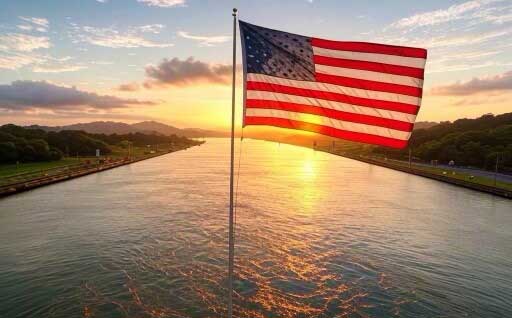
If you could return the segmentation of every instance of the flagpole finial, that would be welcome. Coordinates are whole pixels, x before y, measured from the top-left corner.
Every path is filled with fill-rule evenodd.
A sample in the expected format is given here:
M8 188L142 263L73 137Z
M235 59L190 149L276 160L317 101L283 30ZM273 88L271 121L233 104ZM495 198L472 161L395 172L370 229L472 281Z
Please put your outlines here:
M232 15L235 16L237 15L237 10L238 12L237 8L233 8L233 12Z

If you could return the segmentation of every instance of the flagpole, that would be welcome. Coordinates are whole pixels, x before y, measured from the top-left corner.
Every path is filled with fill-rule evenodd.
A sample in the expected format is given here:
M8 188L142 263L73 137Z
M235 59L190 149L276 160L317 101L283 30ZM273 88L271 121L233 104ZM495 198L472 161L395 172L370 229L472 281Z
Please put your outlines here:
M233 47L232 80L232 106L231 129L231 146L230 169L230 180L229 225L229 249L228 272L228 318L232 318L233 312L233 297L234 263L234 196L233 189L234 181L233 183L234 175L234 136L235 114L235 91L236 69L236 31L237 9L233 8Z

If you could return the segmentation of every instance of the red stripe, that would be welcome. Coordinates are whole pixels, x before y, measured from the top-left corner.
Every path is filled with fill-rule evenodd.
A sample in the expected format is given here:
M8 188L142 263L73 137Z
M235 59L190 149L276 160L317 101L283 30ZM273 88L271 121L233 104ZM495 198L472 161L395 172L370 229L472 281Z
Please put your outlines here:
M354 78L348 77L324 74L320 73L316 73L315 77L316 77L317 82L321 82L334 84L343 86L348 87L377 91L393 93L412 96L417 97L422 97L422 88L404 85L388 83L381 82Z
M245 125L263 125L274 126L284 128L301 130L313 132L337 138L345 139L347 140L372 144L386 146L396 148L405 148L408 141L374 135L362 133L353 132L315 124L292 120L278 118L266 117L247 116L245 119Z
M365 70L390 74L406 76L422 79L424 78L424 69L405 66L401 66L389 64L356 60L344 59L336 58L314 55L313 59L315 64L325 65L339 67L354 69Z
M249 108L275 109L295 112L311 114L345 121L370 125L389 128L402 131L410 132L413 128L413 124L411 123L379 117L352 113L335 110L327 108L301 104L284 102L270 100L248 99L246 101L246 107Z
M319 90L312 90L299 88L276 84L251 81L246 82L246 90L266 91L287 94L320 99L346 103L354 105L396 111L411 114L417 114L419 108L418 106L404 103L394 102L372 99L358 97L337 93L328 92Z
M427 58L427 49L409 47L397 46L381 44L361 42L350 42L326 40L317 38L312 38L311 41L312 46L329 49L338 50L359 52L370 53L374 53L399 56L421 58Z

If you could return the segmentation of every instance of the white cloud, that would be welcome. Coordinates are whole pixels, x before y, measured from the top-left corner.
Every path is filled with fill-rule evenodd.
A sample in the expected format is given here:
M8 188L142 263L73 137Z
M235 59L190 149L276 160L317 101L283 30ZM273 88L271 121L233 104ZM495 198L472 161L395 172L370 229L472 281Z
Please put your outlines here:
M40 36L35 36L17 33L8 33L0 36L0 50L5 51L13 51L30 52L38 49L51 47L50 41L48 37Z
M399 29L414 29L420 27L426 27L449 23L453 23L459 21L466 21L473 25L476 24L489 22L495 24L501 24L512 21L512 5L503 5L504 0L474 0L451 6L445 9L441 9L422 13L415 14L409 17L403 18L391 24L389 27Z
M33 72L38 73L54 73L73 72L78 71L87 68L86 66L80 65L62 65L46 66L42 65L40 66L35 66L32 70Z
M187 32L181 31L176 34L182 38L194 40L199 42L201 46L213 46L217 44L228 42L231 38L231 36L204 36L192 35Z
M46 60L45 57L39 55L19 53L12 53L6 54L0 51L0 69L16 70L17 69L30 65L43 62Z
M438 10L421 13L402 19L392 24L393 27L400 28L404 28L425 26L434 25L454 20L461 19L466 12L472 11L482 6L482 1L470 1L457 5L453 5L446 9L442 9Z
M17 28L24 31L30 31L34 28L30 25L17 25Z
M160 24L152 24L148 25L144 25L137 28L140 32L146 33L150 33L159 34L165 27L164 25Z
M186 1L184 0L136 0L140 3L143 3L149 6L161 7L170 8L168 7L173 7L184 6Z
M85 68L84 66L66 64L73 58L69 56L59 57L53 57L46 54L39 53L36 49L42 47L46 48L48 45L38 45L37 41L26 40L19 41L18 37L13 41L11 36L8 41L2 41L2 37L0 35L0 69L16 70L24 67L33 66L33 72L39 72L54 73L66 71L66 72L75 71ZM24 38L32 39L32 36L23 35Z
M74 27L74 31L72 35L74 42L84 42L95 45L100 46L114 48L134 48L141 47L164 48L174 46L170 43L159 43L144 38L137 33L143 32L137 28L131 29L125 32L121 32L112 28L98 28L87 26L83 27Z
M44 27L48 27L49 25L49 21L45 18L27 17L20 16L19 18L27 22L38 25Z
M49 25L49 21L45 18L29 17L19 16L19 20L20 19L31 24L32 28L34 28L39 32L47 32Z

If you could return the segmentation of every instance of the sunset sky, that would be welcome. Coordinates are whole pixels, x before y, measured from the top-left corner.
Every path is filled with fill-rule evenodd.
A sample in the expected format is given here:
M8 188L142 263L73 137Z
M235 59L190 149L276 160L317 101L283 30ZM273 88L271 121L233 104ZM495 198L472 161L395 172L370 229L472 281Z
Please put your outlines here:
M197 127L213 129L225 129L229 123L230 114L231 30L232 26L231 9L237 6L242 20L272 28L300 34L338 40L366 41L428 48L424 97L418 120L438 121L477 116L488 113L500 114L511 110L512 80L512 1L407 1L271 0L249 1L199 0L68 0L56 1L0 0L0 123L58 125L99 120L131 122L155 120L180 127Z

